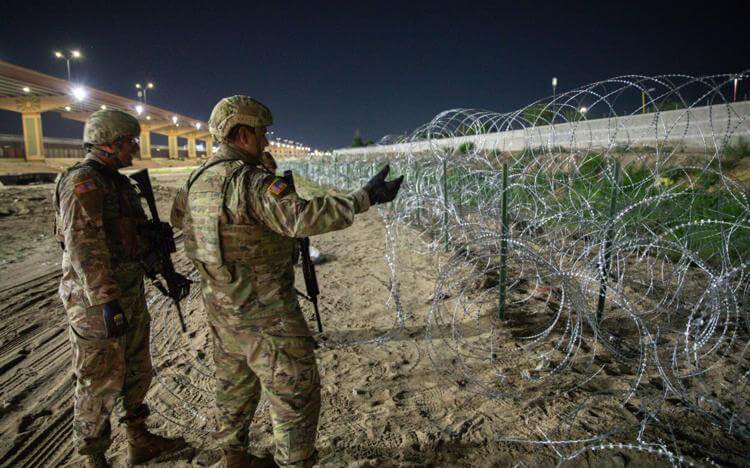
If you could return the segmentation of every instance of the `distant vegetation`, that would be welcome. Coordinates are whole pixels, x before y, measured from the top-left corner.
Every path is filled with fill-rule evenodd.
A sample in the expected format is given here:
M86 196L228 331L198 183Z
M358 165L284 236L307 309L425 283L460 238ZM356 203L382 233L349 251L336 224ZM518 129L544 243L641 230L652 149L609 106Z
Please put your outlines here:
M551 106L547 103L536 103L526 108L521 112L524 119L533 124L539 125L539 124L552 122L554 115Z
M457 153L460 154L468 154L474 151L475 147L474 143L468 142L461 144L458 148Z
M705 170L684 166L665 167L658 175L645 164L630 163L621 168L620 179L617 185L617 206L619 210L629 206L633 208L622 213L619 222L640 235L669 226L675 228L668 238L673 241L680 240L703 260L712 265L721 260L720 250L723 245L726 227L722 223L737 223L746 213L744 201L733 195L720 182L723 173L737 158L708 165ZM524 179L524 166L528 165L529 159L517 158L511 166L511 173L520 174L516 182L525 187L540 187L539 191L514 190L514 200L521 205L538 202L540 193L546 195L546 203L562 212L608 213L613 189L611 177L614 159L598 151L581 155L574 172L558 171L547 173L534 173L531 179ZM475 210L488 205L488 200L498 195L492 190L482 190L481 187L490 187L483 178L485 173L477 172L471 167L458 164L447 167L446 186L451 197L463 192L466 185L481 188L468 195L461 195L463 209ZM728 254L733 262L750 256L750 230L740 229L732 234L732 247ZM695 220L713 220L709 223L678 226L685 221L685 203L690 205L690 219ZM750 142L745 140L732 147L732 151L750 155ZM570 229L574 231L580 220L570 219ZM674 198L658 199L667 191L674 194ZM457 152L472 151L472 147L462 145ZM558 187L561 192L547 191L548 187ZM606 223L604 216L599 222ZM675 261L680 257L674 253Z
M666 111L677 110L685 108L685 104L681 101L669 100L665 100L665 101L653 103L651 108L649 108L648 112L662 111L660 112Z
M364 141L361 136L358 128L355 132L353 140L351 147L354 148L371 146L375 143L371 140Z
M522 111L523 118L530 123L536 125L544 125L550 123L556 123L580 121L584 118L584 114L567 106L563 109L554 110L552 105L544 102L531 105ZM557 115L557 120L553 122L556 113Z
M740 137L737 142L733 145L729 145L725 147L725 157L738 160L750 156L750 140L744 137Z

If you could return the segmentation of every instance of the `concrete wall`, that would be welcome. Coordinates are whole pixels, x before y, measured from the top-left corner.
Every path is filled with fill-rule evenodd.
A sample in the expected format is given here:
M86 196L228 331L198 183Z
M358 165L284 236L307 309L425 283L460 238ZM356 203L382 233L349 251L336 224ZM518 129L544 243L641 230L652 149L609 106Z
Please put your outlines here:
M577 122L532 127L502 132L360 148L346 148L334 150L334 155L354 158L370 156L421 153L429 151L451 151L466 143L471 143L479 150L520 151L526 148L537 148L551 146L584 150L617 147L629 147L660 146L681 147L689 151L713 151L727 143L734 144L742 137L750 142L750 101L735 103L600 119L584 120Z

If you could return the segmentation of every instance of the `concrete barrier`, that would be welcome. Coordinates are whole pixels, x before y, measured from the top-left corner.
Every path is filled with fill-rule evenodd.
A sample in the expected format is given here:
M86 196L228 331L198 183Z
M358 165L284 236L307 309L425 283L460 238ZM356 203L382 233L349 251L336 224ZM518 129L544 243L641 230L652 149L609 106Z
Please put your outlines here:
M521 151L527 148L555 147L578 150L615 148L664 147L681 148L687 151L714 152L726 145L735 145L742 139L750 141L750 101L698 107L676 110L599 119L583 119L579 121L551 125L533 126L500 132L356 148L343 148L332 151L335 156L351 158L405 154L414 154L435 151L452 151L467 143L473 144L477 151ZM508 126L521 126L520 121L508 122Z

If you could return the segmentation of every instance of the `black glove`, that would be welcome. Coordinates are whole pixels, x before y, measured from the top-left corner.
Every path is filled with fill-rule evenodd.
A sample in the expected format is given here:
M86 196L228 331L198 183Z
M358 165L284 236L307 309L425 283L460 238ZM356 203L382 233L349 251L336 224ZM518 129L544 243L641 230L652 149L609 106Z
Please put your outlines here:
M107 338L118 338L126 333L128 326L127 321L124 313L118 301L114 300L103 305L103 316Z
M187 278L183 275L175 271L164 275L167 285L168 293L167 295L178 302L185 298L189 294L192 281Z
M384 181L390 170L389 165L386 165L383 169L370 180L364 187L364 189L368 194L371 205L386 203L394 200L399 190L404 178L403 175L398 178L388 182Z

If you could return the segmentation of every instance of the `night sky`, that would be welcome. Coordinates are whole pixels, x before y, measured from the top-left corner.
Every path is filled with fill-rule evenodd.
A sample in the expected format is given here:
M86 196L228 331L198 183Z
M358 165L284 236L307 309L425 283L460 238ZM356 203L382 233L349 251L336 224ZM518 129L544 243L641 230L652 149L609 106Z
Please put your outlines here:
M319 148L349 147L356 128L366 140L409 131L431 119L438 111L458 107L478 107L507 113L551 93L551 76L559 79L558 92L617 75L677 73L694 74L734 73L750 68L747 14L739 12L739 3L712 2L693 7L691 3L578 2L508 2L509 8L468 1L434 2L202 2L185 0L177 2L91 2L81 1L43 2L10 0L0 4L0 60L65 78L65 63L52 58L53 49L80 48L86 60L73 63L73 80L106 91L135 98L134 82L152 79L157 88L149 94L149 103L206 121L212 108L221 97L234 94L249 94L270 106L274 114L276 135ZM83 126L44 114L45 135L79 137ZM0 133L21 133L19 116L0 110Z

